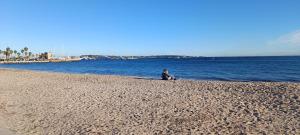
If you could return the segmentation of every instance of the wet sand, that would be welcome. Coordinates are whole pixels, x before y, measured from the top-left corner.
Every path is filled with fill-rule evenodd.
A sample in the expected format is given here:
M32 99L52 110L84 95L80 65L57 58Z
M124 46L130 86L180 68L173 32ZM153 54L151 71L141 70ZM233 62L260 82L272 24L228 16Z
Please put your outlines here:
M125 77L101 75L84 75L40 72L5 69L0 69L0 120L8 131L16 132L21 135L56 135L60 134L65 135L74 135L129 134L210 134L300 134L300 83L249 82L198 81L179 80L175 81L169 81L138 79L131 77ZM0 133L4 127L0 127Z

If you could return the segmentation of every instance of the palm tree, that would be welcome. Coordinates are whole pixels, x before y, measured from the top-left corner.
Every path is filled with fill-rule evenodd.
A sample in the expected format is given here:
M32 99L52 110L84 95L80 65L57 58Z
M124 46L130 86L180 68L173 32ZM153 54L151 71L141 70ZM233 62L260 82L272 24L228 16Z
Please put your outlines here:
M5 52L4 50L5 57L6 55L6 60L8 60L9 56L14 52L9 48L11 47L7 47L6 50Z
M0 57L1 55L3 52L4 51L0 50ZM0 58L1 60L1 56Z
M17 54L17 58L19 59L21 54L19 51Z
M24 51L28 52L26 51L28 51L28 47L24 47Z
M8 47L7 46L6 51L10 51L10 47Z
M23 51L24 49L26 59L28 59L28 55L27 57L28 53L28 49L29 51L28 47L24 47Z
M26 57L28 53L28 47L24 47L25 55Z
M15 50L13 51L14 57L15 58L16 58L17 50Z
M28 54L30 59L31 55L32 57L32 52L30 52Z
M25 52L23 48L21 51L23 57L24 57L24 52ZM22 58L22 59L23 59L24 58Z
M9 53L10 55L14 53L14 51L13 50L9 50Z

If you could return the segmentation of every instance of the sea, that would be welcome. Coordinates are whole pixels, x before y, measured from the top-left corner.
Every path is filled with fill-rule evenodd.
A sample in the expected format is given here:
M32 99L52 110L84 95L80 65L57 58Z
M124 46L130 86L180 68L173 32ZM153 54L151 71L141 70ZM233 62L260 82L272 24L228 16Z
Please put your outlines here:
M163 69L168 69L170 74L181 80L211 80L234 81L257 81L280 82L300 82L300 56L270 56L268 57L208 57L186 58L176 59L178 58L150 58L126 60L83 60L76 62L46 63L18 64L0 64L0 68L9 68L41 71L60 72L67 73L90 74L110 75L131 76L150 79L160 79L161 74Z

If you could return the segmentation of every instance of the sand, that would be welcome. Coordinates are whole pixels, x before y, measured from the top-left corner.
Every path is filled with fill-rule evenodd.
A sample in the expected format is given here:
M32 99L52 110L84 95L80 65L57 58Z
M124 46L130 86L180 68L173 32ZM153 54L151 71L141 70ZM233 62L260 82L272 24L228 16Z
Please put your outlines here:
M86 75L53 73L6 69L0 69L0 115L2 119L0 121L6 125L5 129L20 135L90 135L112 134L114 135L121 134L125 135L132 134L139 135L148 134L152 135L159 134L263 134L300 134L300 83L251 82L196 81L182 80L170 81L139 79L132 77L127 77L100 75Z
M8 130L8 125L7 127L6 122L4 118L3 119L1 115L0 118L0 135L15 135L17 134L9 129Z

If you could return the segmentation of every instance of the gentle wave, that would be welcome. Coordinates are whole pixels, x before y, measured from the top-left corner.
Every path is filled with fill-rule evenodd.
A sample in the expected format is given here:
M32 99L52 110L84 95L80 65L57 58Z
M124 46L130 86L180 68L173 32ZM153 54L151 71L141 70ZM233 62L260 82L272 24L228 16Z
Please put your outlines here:
M70 73L91 74L113 75L132 76L143 78L160 79L160 75L163 69L167 68L172 75L179 79L206 80L238 81L279 81L300 82L300 56L295 56L293 57L213 57L215 58L210 57L186 59L147 59L125 60L85 60L77 62L53 63L43 63L21 64L1 64L0 67L21 69L45 71Z

